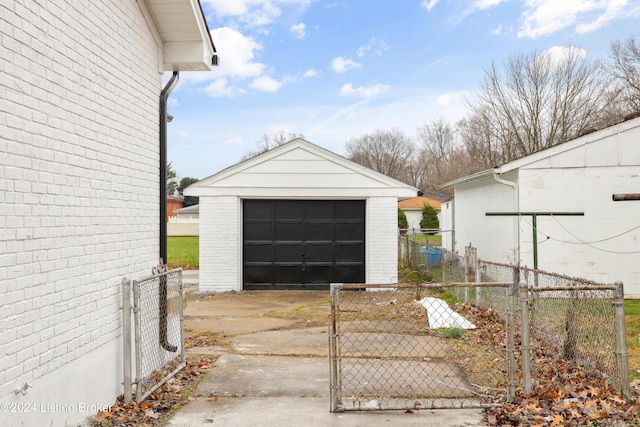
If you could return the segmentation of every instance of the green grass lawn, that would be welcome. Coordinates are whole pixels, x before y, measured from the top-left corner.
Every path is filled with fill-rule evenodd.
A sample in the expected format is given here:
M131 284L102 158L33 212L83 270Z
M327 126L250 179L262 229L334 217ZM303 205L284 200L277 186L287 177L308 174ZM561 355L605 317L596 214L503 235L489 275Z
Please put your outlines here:
M631 379L640 379L640 300L625 300L625 314L627 337L627 343L629 354L629 366Z
M435 246L441 246L442 242L442 236L440 235L425 235L421 234L413 236L413 235L409 234L409 238L413 240L414 236L416 241L422 243L427 243L428 245Z
M199 236L181 236L179 237L167 237L167 264L170 269L180 267L184 269L195 269L199 268Z

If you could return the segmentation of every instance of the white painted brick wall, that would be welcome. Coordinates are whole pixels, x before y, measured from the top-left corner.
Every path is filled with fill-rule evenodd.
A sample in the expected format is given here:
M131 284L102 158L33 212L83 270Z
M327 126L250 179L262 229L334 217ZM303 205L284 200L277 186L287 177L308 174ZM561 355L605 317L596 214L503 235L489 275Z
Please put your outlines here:
M65 0L46 2L22 0L0 3L0 204L0 401L34 401L77 404L90 398L109 405L121 391L121 335L120 283L123 276L135 277L149 273L158 256L158 98L161 87L158 50L135 0L112 0L100 3ZM16 420L3 418L2 424L44 425L74 423L90 414L33 414ZM33 384L26 396L16 396L12 390L25 382Z
M206 292L238 291L242 289L240 263L241 252L240 241L241 220L240 215L240 199L235 196L220 196L216 197L200 197L200 278L199 291Z
M376 284L397 283L397 268L398 254L397 237L398 233L397 220L397 197L371 197L367 199L366 226L366 283Z

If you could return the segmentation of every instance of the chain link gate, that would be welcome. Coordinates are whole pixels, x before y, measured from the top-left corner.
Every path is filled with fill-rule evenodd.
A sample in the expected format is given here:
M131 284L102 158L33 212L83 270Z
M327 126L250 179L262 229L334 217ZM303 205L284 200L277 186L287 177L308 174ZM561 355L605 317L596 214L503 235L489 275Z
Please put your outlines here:
M514 365L507 363L507 349L496 351L495 346L482 344L486 339L498 339L506 345L506 322L499 318L471 312L461 314L439 298L432 297L432 293L470 284L461 283L431 284L395 284L391 285L331 284L331 312L329 337L330 357L330 388L332 412L372 410L406 410L490 406L498 393L505 395L513 374L507 371ZM512 284L485 283L478 285L500 295L506 295Z
M153 268L152 275L140 280L123 279L123 324L124 354L124 403L131 401L133 385L135 385L135 400L138 404L187 365L184 343L184 331L182 269L178 269L167 271L164 265ZM133 343L131 334L133 329Z

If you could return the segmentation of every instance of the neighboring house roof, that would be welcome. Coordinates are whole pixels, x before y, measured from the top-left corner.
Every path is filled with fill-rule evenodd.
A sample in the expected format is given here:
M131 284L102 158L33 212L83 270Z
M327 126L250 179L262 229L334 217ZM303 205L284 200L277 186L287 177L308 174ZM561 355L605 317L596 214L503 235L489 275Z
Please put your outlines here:
M425 197L416 197L404 200L403 200L398 203L398 208L405 210L422 210L425 204L431 206L437 210L441 209L441 202L437 200L431 198Z
M217 65L218 61L214 44L199 0L147 0L138 2L159 46L162 46L163 58L162 71L209 71L213 65ZM157 27L157 31L152 30Z
M186 207L175 210L174 212L182 214L192 214L199 213L199 204L198 204Z
M245 197L297 197L356 198L374 196L382 196L397 197L401 199L413 197L417 194L417 189L399 181L365 167L302 139L298 138L223 170L216 174L197 182L186 188L184 194L190 196L214 196L229 195Z
M536 167L543 167L550 168L566 166L560 162L554 162L553 158L568 151L591 146L612 135L621 134L626 131L640 126L640 118L633 118L597 131L593 132L515 160L493 169L489 169L442 184L441 188L446 188L474 181L494 174L499 175L537 163ZM622 165L636 164L640 161L637 148L637 141L626 141L618 140L615 149L608 147L600 149L594 147L591 154L585 153L582 166L599 163L603 164L607 162ZM611 155L618 158L611 161Z
M182 196L178 196L168 195L167 197L167 201L176 202L184 202L184 198Z

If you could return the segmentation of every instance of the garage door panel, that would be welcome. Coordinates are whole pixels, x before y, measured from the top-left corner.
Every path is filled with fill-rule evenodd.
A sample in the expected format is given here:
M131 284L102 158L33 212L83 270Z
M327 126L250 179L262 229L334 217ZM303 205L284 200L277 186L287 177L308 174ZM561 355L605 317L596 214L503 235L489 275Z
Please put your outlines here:
M243 203L245 203L244 220L257 220L261 219L271 221L274 217L274 205L268 200L247 200Z
M362 260L364 255L364 244L360 242L352 242L348 243L336 243L335 248L335 252L336 260L339 260L341 262L358 262Z
M306 283L304 279L304 271L296 265L275 265L275 273L274 284L299 284Z
M349 219L360 220L364 218L364 210L365 206L362 201L345 201L336 205L336 219Z
M263 262L273 262L276 260L275 256L275 252L272 244L270 242L266 243L262 243L244 244L244 263Z
M334 243L330 242L328 243L307 243L305 247L305 255L307 263L318 262L328 262L332 263L335 262L336 255L335 252L335 247Z
M364 236L364 223L336 223L335 226L335 240L339 241L344 240L362 240L362 236Z
M278 220L299 220L304 217L305 211L305 206L303 201L287 200L279 200L275 205L275 218Z
M311 201L307 201L306 206L306 216L307 220L318 220L325 219L328 223L332 222L335 217L335 204L330 204L323 200Z
M277 243L274 245L275 249L275 261L280 262L284 262L299 263L303 261L304 255L304 247L299 244L295 244Z
M273 223L269 222L267 223L249 223L245 225L245 234L251 237L252 240L264 240L269 242L273 241L275 237Z
M274 289L293 288L326 287L332 282L363 283L365 276L365 200L279 200L244 200L243 205L244 220L243 237L243 275L244 289Z
M320 223L314 223L307 223L305 230L305 236L307 241L335 241L335 228L334 224Z
M275 223L275 241L295 241L299 242L304 240L305 232L305 225L302 223L292 223L289 222L285 223Z
M360 278L364 276L363 275L363 267L360 265L336 265L334 268L334 283L362 283L365 281Z
M249 266L245 265L244 272L245 282L257 284L262 283L268 284L273 283L273 268L271 264L267 265L253 265Z
M334 265L309 265L306 267L306 271L311 279L307 283L316 283L323 284L330 283L334 282Z

